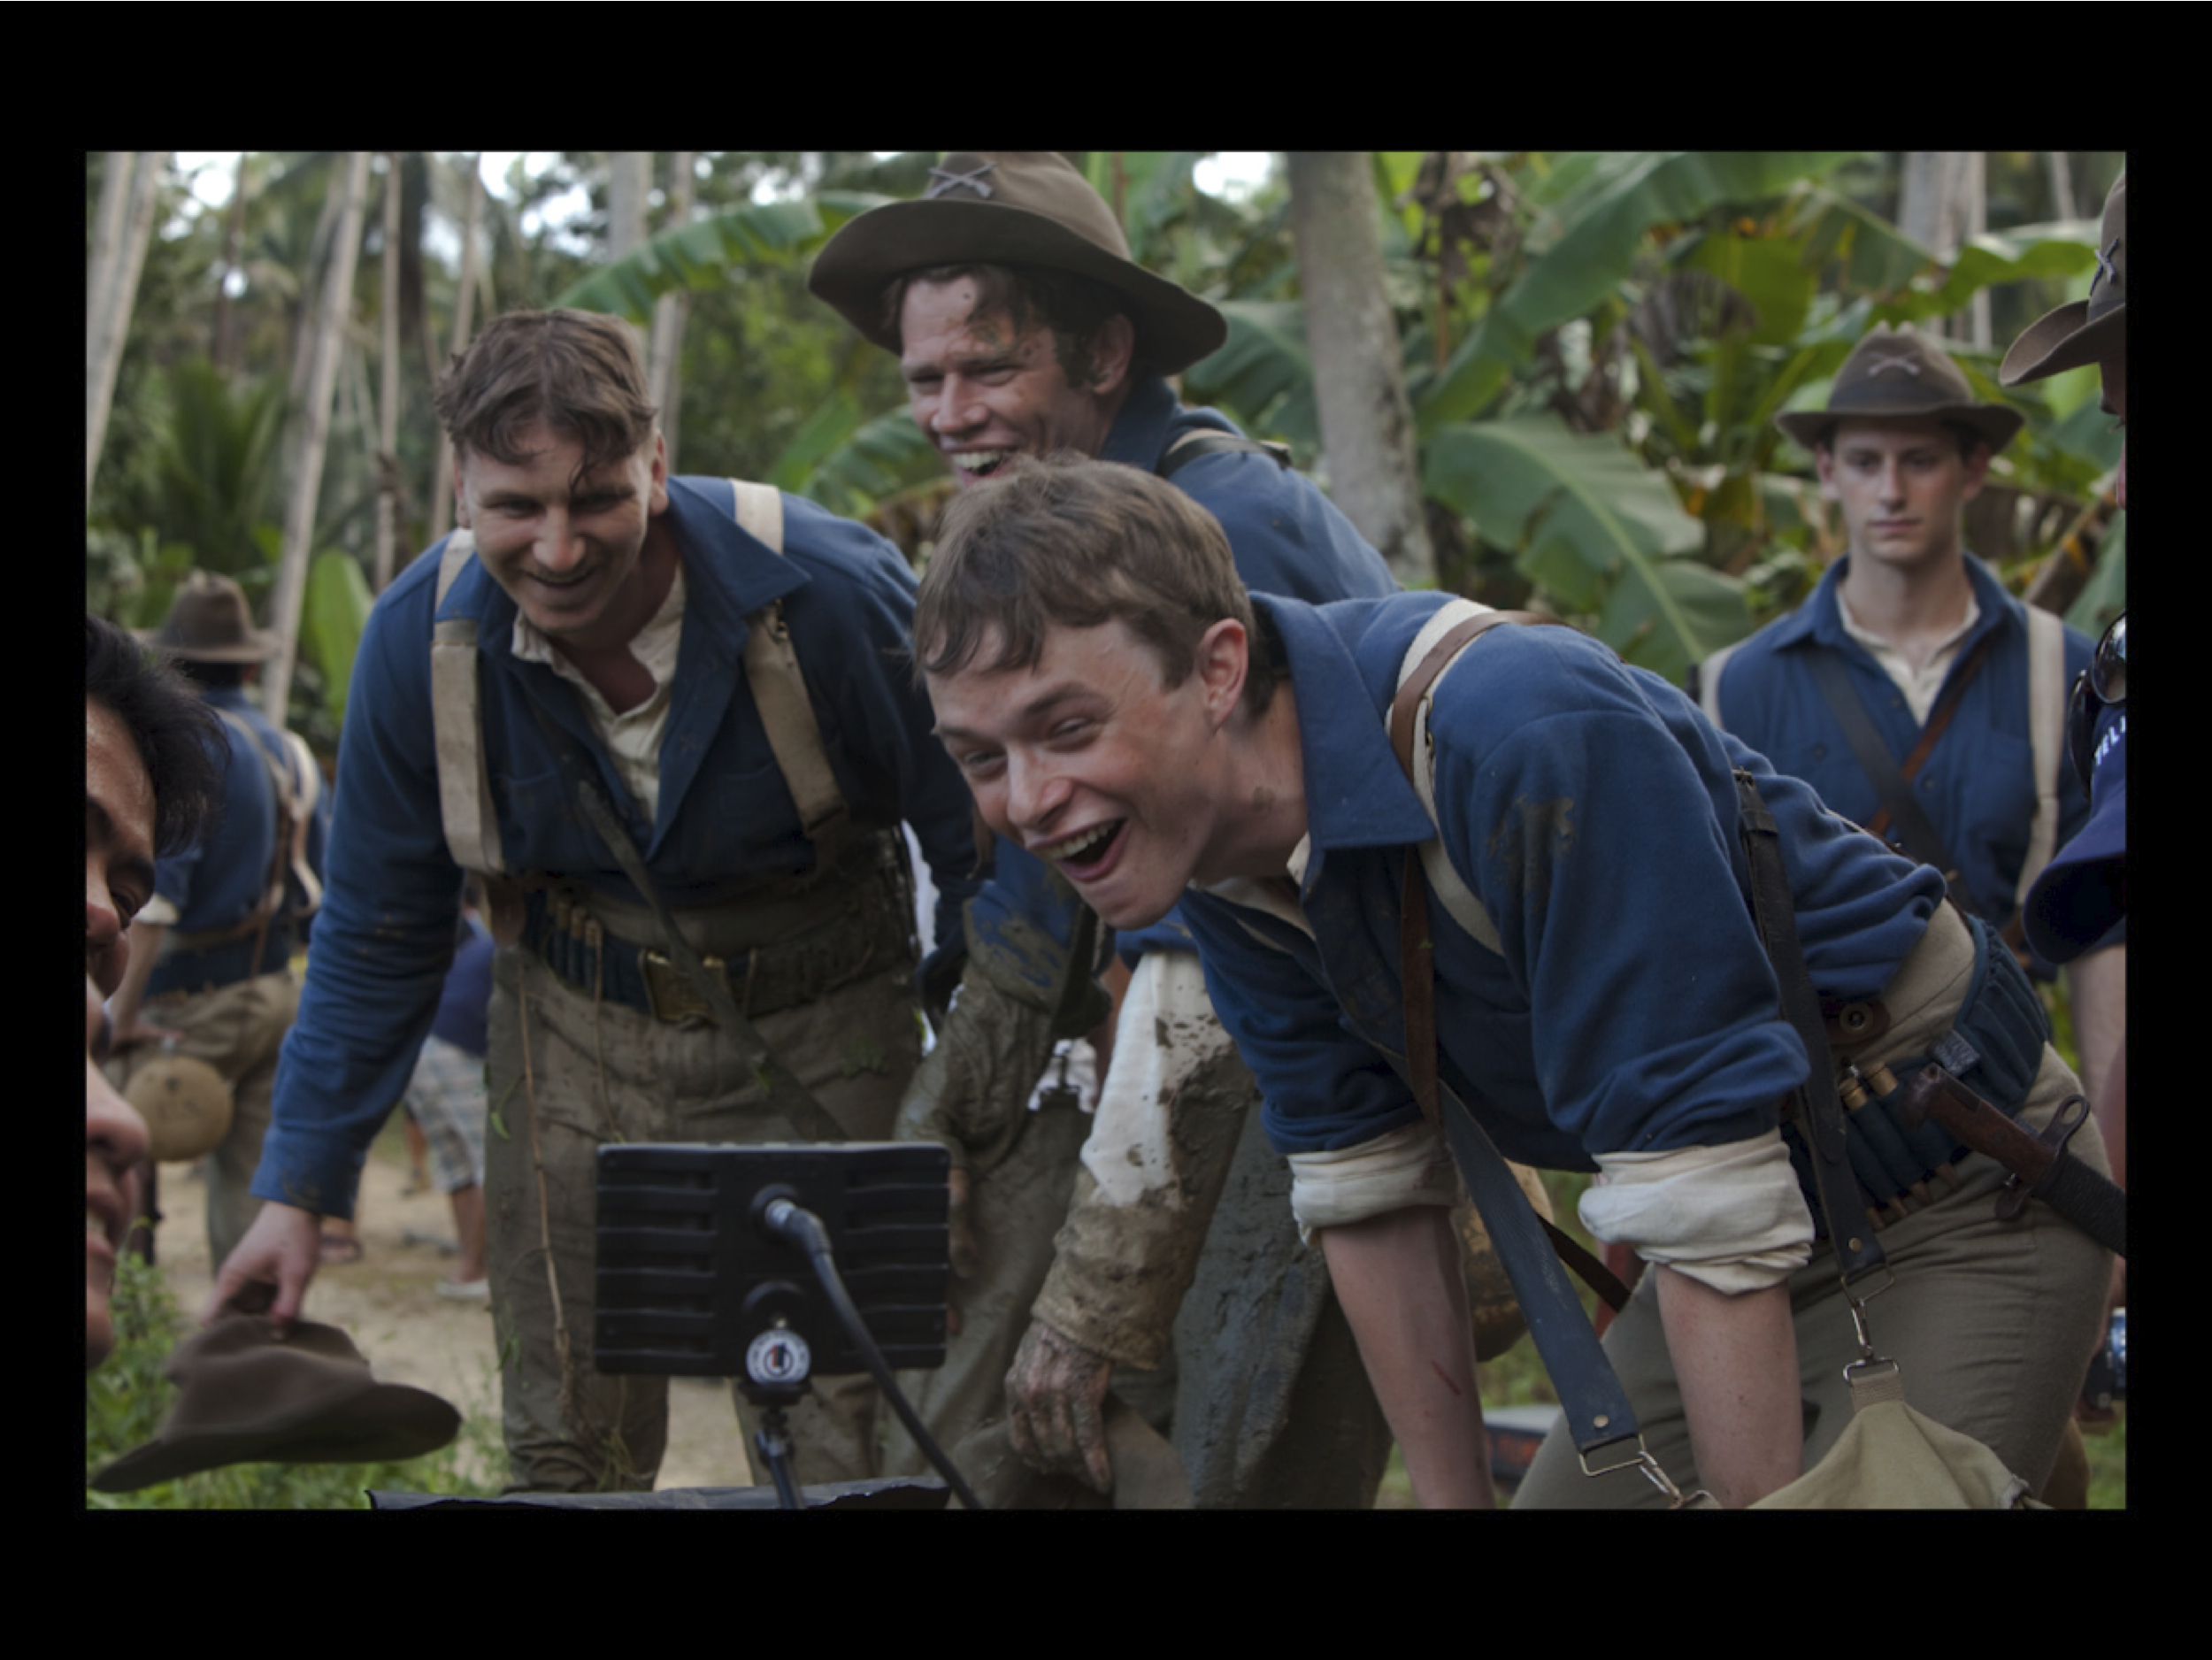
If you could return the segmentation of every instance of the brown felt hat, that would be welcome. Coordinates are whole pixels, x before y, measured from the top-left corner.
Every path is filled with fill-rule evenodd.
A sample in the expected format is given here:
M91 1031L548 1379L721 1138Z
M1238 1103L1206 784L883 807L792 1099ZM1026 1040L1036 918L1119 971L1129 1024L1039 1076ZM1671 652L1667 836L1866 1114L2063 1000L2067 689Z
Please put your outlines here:
M2001 450L2024 424L2022 413L2003 404L1977 403L1965 375L1940 345L1906 324L1893 330L1886 323L1877 325L1851 352L1835 376L1825 409L1791 411L1776 416L1776 425L1809 450L1833 424L1845 419L1929 419L1962 423L1978 432L1993 451Z
M2113 185L2104 209L2097 248L2097 265L2087 298L2056 308L2032 325L2009 349L1999 371L2001 384L2011 386L2086 365L2124 349L2126 296L2126 181L2124 174Z
M924 197L880 206L856 217L832 237L817 257L809 278L810 290L838 310L865 338L895 353L902 345L883 315L884 290L903 272L968 263L1050 268L1087 278L1116 292L1137 332L1140 356L1162 373L1173 373L1217 350L1226 338L1226 322L1216 307L1133 262L1122 227L1105 202L1067 160L1051 152L950 152L932 173Z
M255 628L243 592L233 580L214 573L195 571L185 580L161 628L141 637L171 656L198 663L263 663L277 653L280 644L275 634Z
M343 1463L394 1461L419 1456L448 1444L459 1431L460 1414L444 1399L418 1388L375 1383L365 1359L343 1330L313 1322L296 1320L282 1339L265 1316L233 1314L178 1344L164 1370L178 1388L177 1399L156 1439L113 1461L92 1477L89 1486L104 1492L129 1491L202 1471L245 1462Z

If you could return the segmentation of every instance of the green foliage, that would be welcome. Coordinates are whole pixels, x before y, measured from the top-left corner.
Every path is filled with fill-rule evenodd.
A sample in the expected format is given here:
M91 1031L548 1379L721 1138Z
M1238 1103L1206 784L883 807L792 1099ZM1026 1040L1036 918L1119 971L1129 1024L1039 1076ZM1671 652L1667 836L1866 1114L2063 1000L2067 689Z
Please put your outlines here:
M124 1494L85 1493L87 1506L98 1510L366 1509L368 1489L491 1497L500 1492L506 1464L495 1413L488 1406L488 1379L486 1401L465 1417L460 1437L446 1449L411 1461L357 1464L239 1464L202 1472ZM162 1371L176 1341L192 1330L159 1271L128 1255L119 1262L112 1302L118 1342L107 1363L87 1377L85 1468L87 1478L122 1454L155 1438L175 1395Z
M1415 395L1417 422L1425 437L1446 423L1468 419L1486 409L1503 388L1511 372L1532 355L1540 334L1589 311L1606 299L1630 273L1647 232L1658 226L1694 219L1717 205L1777 196L1800 176L1842 160L1842 154L1786 152L1618 152L1600 157L1578 168L1578 182L1555 204L1546 204L1528 234L1529 264L1496 300L1432 384Z
M733 266L781 260L816 247L848 219L882 201L880 197L836 191L805 199L754 204L672 228L653 237L623 258L601 267L557 296L552 304L619 315L641 327L651 323L656 303L664 295L686 289L708 289L727 283Z
M1462 424L1437 431L1427 446L1422 483L1426 493L1467 516L1488 540L1516 549L1517 567L1564 616L1594 619L1593 630L1628 658L1678 680L1688 665L1748 630L1740 588L1686 557L1703 546L1702 528L1679 504L1663 476L1645 470L1613 437L1570 434L1554 417Z
M342 726L354 660L373 599L359 563L352 555L327 549L316 557L310 567L302 621L302 638L320 671L325 687L325 700L334 724Z

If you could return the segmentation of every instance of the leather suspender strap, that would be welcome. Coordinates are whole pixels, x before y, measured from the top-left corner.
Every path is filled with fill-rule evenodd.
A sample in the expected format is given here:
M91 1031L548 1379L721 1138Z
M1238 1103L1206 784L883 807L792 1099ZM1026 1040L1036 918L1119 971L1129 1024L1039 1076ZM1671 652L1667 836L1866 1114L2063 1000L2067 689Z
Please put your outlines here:
M1740 804L1740 831L1750 871L1751 906L1755 921L1779 984L1782 1011L1806 1050L1811 1069L1806 1084L1795 1092L1797 1110L1827 1230L1847 1287L1851 1278L1883 1264L1886 1257L1870 1227L1857 1225L1857 1186L1846 1147L1843 1109L1836 1089L1824 1018L1804 960L1776 824L1750 773L1739 768L1734 773Z
M1402 898L1400 955L1402 998L1406 1026L1407 1081L1429 1123L1440 1124L1434 995L1433 943L1429 928L1428 888L1417 849L1407 849ZM1392 706L1389 731L1393 749L1410 781L1414 775L1413 745L1419 706L1438 677L1461 650L1498 624L1559 625L1559 619L1524 611L1488 611L1468 619L1446 634L1426 655L1402 687ZM1603 1264L1552 1223L1532 1213L1529 1214L1541 1226L1558 1258L1564 1261L1617 1313L1625 1305L1629 1290Z
M552 749L585 821L599 837L651 911L662 936L661 949L680 968L764 1088L768 1105L811 1141L834 1143L847 1139L843 1129L776 1055L739 1009L726 980L709 970L702 956L678 927L628 833L607 799L580 747L551 720L535 698L525 699L549 747Z
M1426 885L1418 855L1409 849L1402 892L1401 972L1409 1084L1427 1121L1438 1124L1436 1039L1433 980L1433 949L1427 925ZM1411 782L1415 764L1412 747L1417 712L1432 685L1460 651L1490 628L1503 623L1542 624L1558 621L1530 612L1492 611L1472 617L1444 634L1399 690L1391 710L1388 732L1394 755Z
M1814 649L1808 659L1812 677L1883 805L1863 827L1881 837L1893 823L1907 855L1945 873L1955 900L1970 914L1977 914L1945 844L1914 798L1909 784L1954 717L1963 692L1979 669L1995 634L1993 630L1983 635L1955 670L1901 769L1893 760L1860 700L1840 654L1824 648Z

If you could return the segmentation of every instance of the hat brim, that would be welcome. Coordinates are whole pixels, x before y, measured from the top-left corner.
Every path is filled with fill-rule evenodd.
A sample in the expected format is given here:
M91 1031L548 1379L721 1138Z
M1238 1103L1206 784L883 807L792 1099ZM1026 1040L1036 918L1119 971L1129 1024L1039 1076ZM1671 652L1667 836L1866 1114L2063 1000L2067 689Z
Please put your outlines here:
M2125 341L2125 306L2123 303L2093 323L2086 320L2091 302L2085 299L2059 307L2032 324L2010 347L1998 372L2001 384L2009 386L2036 380L2097 362L2124 350Z
M1787 411L1775 417L1775 425L1806 450L1816 449L1824 430L1845 421L1927 420L1960 423L1976 430L1994 452L2001 450L2022 428L2025 417L2017 411L1998 405L1971 404L1928 407L1886 407Z
M226 664L260 664L276 656L281 643L274 633L258 629L252 630L247 641L237 645L196 647L180 644L164 637L164 629L136 630L136 638L145 645L156 649L170 657L196 662Z
M422 1456L448 1445L459 1432L459 1411L438 1395L406 1386L377 1384L336 1407L321 1410L296 1422L244 1430L187 1432L172 1439L165 1435L111 1462L87 1483L102 1492L125 1492L230 1464L268 1462L298 1464L396 1462Z
M976 201L941 199L893 203L872 210L847 223L821 250L809 275L809 290L840 311L864 338L893 353L901 350L895 323L882 315L883 291L901 273L963 263L1041 266L1089 278L1119 295L1138 333L1141 355L1158 373L1173 373L1217 350L1226 341L1227 323L1215 306L1131 261L1119 257L1048 218L1025 210Z

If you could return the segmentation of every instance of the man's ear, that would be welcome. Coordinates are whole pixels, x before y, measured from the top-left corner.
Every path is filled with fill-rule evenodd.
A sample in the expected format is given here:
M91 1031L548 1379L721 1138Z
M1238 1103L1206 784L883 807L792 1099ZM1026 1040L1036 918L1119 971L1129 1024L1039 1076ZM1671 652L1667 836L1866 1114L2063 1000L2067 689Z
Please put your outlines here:
M1127 382L1133 357L1134 328L1129 319L1117 312L1102 322L1089 341L1091 373L1087 389L1101 396L1111 396Z
M1202 684L1208 712L1217 728L1226 724L1239 706L1249 666L1250 637L1243 625L1234 619L1223 619L1208 629L1196 644L1194 669Z
M1993 451L1986 442L1976 443L1963 464L1962 501L1971 501L1981 492L1993 458Z
M664 433L657 427L652 441L653 454L649 500L649 517L665 512L669 505L666 447Z

